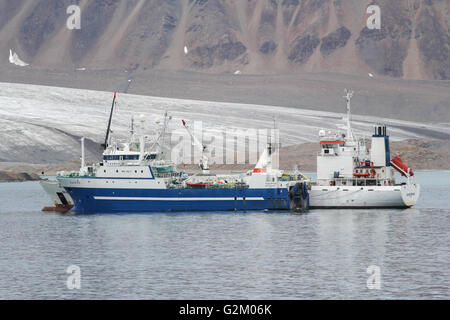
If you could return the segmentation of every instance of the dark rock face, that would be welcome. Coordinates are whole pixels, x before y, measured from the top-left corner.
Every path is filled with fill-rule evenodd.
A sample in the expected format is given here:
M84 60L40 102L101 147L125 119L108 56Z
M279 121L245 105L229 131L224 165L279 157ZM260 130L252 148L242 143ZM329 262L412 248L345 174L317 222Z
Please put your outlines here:
M170 15L166 15L164 18L163 30L166 32L170 32L174 29L176 28L176 24L177 20L176 18Z
M322 40L321 47L320 45L320 50L323 56L325 57L333 53L336 49L344 47L351 36L351 32L346 27L342 27L324 37Z
M194 0L194 1L195 4L199 6L202 6L208 2L208 0ZM192 2L193 0L189 0Z
M379 0L374 3L379 5L381 10L381 29L377 29L369 30L366 26L362 29L356 43L359 49L359 52L364 61L378 73L395 77L399 77L403 76L403 63L407 55L408 47L412 32L412 22L408 13L407 4L396 1Z
M283 0L282 2L282 6L297 6L299 4L299 0Z
M270 40L265 42L264 42L260 48L260 52L267 55L267 54L271 54L276 50L277 46L277 45L274 41Z
M226 39L213 46L206 45L197 47L192 51L193 64L198 67L203 68L207 68L211 67L216 63L220 64L226 61L231 61L236 59L246 52L246 47L242 43L238 41L234 41L230 39Z
M299 37L295 40L294 45L290 52L288 59L293 62L297 64L301 65L306 62L308 58L312 55L314 51L320 43L320 39L316 36L311 35L307 35L302 37Z
M246 47L240 42L239 41L235 42L228 42L222 43L218 45L217 55L219 59L224 60L234 60L236 59L246 51Z
M197 30L196 32L190 31L186 36L186 41L191 49L187 58L187 62L190 68L199 69L208 69L222 66L228 62L233 62L237 63L243 58L247 48L239 37L239 23L237 18L228 16L228 12L227 3L219 0L210 0L208 1L193 2L192 6L187 14L191 17L187 26L187 30ZM201 28L195 26L202 26Z
M431 70L435 79L447 80L450 79L450 56L449 52L450 38L441 25L432 15L436 16L436 14L432 12L431 8L425 7L419 17L419 22L415 30L415 36L418 40L419 49L424 57L427 64L431 65Z

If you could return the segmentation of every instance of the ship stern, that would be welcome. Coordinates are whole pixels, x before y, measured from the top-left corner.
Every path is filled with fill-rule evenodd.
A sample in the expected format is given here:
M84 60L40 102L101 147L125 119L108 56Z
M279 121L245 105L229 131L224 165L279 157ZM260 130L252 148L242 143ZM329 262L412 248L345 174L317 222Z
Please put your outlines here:
M410 207L414 206L417 202L419 198L420 192L420 185L412 181L408 181L406 184L402 185L401 190L401 194L402 200L406 207Z

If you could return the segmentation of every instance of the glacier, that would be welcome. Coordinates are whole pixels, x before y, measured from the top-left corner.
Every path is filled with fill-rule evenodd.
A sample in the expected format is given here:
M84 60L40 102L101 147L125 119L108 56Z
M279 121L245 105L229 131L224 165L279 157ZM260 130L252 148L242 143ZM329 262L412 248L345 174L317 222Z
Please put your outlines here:
M103 141L112 101L113 93L109 92L11 83L0 83L0 161L9 162L52 163L77 159L80 153L80 137L87 137L87 159L98 157L99 145ZM154 133L161 122L166 110L173 118L170 124L170 130L182 130L181 120L202 121L203 131L212 135L227 129L273 129L275 118L280 134L280 143L285 146L318 141L318 133L320 129L332 130L345 128L345 120L346 104L337 96L336 105L343 113L310 110L297 108L192 100L127 94L119 92L112 127L115 136L126 137L129 133L131 117L145 119L145 123L140 124L145 132ZM450 128L448 124L424 124L415 122L357 115L352 115L353 127L357 136L371 136L373 123L384 123L388 125L389 134L393 140L401 140L413 138L432 138L450 135Z

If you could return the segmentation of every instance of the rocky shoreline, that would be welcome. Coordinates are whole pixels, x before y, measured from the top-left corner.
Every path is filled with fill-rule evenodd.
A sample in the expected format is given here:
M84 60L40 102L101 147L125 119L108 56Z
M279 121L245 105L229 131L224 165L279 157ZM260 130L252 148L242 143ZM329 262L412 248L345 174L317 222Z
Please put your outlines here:
M16 173L8 171L0 171L0 182L19 182L32 181L36 181L41 180L38 174L34 173L25 173L27 172Z

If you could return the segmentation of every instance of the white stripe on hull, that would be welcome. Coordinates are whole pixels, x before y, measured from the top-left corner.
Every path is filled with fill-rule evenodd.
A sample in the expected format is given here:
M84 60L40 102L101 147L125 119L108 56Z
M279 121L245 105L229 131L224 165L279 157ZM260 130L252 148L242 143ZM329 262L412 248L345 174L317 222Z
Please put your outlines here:
M173 197L112 197L94 196L94 200L125 200L132 201L136 200L141 201L141 200L146 201L222 201L227 200L225 201L236 200L244 200L244 197L237 197L236 199L233 197L177 197L179 198ZM264 197L246 197L245 200L264 200Z
M137 189L166 189L166 180L162 178L148 179L135 179L131 178L129 179L107 178L101 178L97 179L93 178L60 177L56 179L60 181L61 185L65 187L72 188L91 188L114 189L130 189L128 188Z

